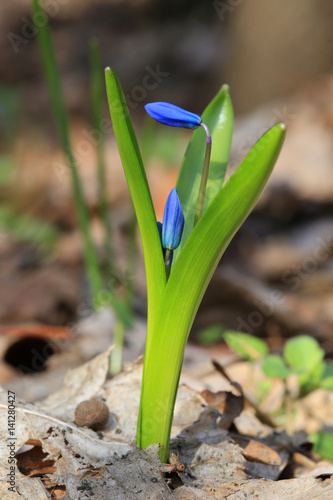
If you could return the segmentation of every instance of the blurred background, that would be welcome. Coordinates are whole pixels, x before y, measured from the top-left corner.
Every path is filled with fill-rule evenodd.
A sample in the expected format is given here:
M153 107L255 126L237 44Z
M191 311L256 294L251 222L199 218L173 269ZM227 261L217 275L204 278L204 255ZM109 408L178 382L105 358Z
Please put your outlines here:
M145 119L144 104L153 101L168 101L200 114L224 82L229 84L236 118L230 165L230 173L265 130L281 120L287 124L287 139L273 175L256 208L232 242L207 291L191 334L192 342L208 341L203 331L213 324L265 337L272 349L279 349L286 338L301 332L316 336L329 357L333 355L333 52L333 3L328 0L265 0L166 1L92 0L49 0L44 2L52 34L70 121L72 143L89 207L92 228L97 248L101 248L103 235L97 212L96 152L91 122L89 42L92 36L100 40L104 66L112 66L119 76L137 134L142 137L152 125ZM28 0L13 0L0 3L0 318L4 342L1 355L12 368L19 351L8 352L8 336L22 340L27 334L25 329L13 332L11 325L34 323L42 325L73 326L90 314L89 297L83 262L82 244L74 208L71 181L58 140ZM190 134L156 125L148 151L143 151L157 215L161 219L166 198L174 184ZM122 270L131 213L130 200L111 126L105 132L108 200L111 211L117 267ZM136 316L144 320L146 311L144 267L139 244L133 308ZM128 355L129 359L142 352L142 338L139 347ZM220 331L210 341L219 345ZM106 335L102 350L110 343L110 336ZM81 358L89 357L87 348ZM105 98L105 119L108 114Z

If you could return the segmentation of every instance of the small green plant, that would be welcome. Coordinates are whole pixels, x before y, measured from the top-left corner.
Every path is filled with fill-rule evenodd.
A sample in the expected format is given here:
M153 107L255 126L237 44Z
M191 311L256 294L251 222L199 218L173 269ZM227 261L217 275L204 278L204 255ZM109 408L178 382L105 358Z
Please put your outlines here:
M285 380L292 375L297 377L299 389L299 397L301 398L318 388L324 388L333 390L333 365L324 361L324 352L314 338L306 335L302 335L286 341L282 356L274 355L269 355L264 358L262 364L262 371L269 377L278 378Z
M154 443L160 443L160 456L163 461L167 460L172 419L185 346L197 310L210 279L221 257L233 236L252 209L268 179L283 143L286 127L282 124L275 125L260 139L228 181L223 185L226 168L229 156L233 121L232 107L227 86L223 87L201 116L183 110L167 103L152 103L147 110L149 114L162 123L173 126L189 128L195 130L185 154L176 185L176 194L168 201L165 211L166 221L158 225L138 144L122 89L116 74L111 68L106 68L106 84L110 113L117 144L137 217L142 240L146 269L148 304L148 325L137 433L137 443L142 449ZM165 223L172 233L168 236L162 231ZM183 225L180 208L184 219Z
M222 335L229 347L235 352L252 363L260 360L262 372L270 379L281 379L284 384L284 392L283 405L277 418L285 422L289 433L293 433L293 426L295 402L317 389L322 388L333 390L333 364L324 361L324 352L314 338L306 335L302 335L288 340L285 344L282 355L267 355L268 347L264 341L248 334L233 332ZM320 431L310 436L310 441L314 443L314 450L323 458L333 459L333 449L327 444L332 442L333 437L332 433ZM257 396L259 400L266 395L270 388L268 379L254 382ZM288 380L291 376L297 379L298 393L292 396L288 388Z
M299 397L303 397L318 388L324 388L333 390L333 365L324 361L324 352L314 338L306 335L302 335L288 340L285 345L282 356L276 355L267 355L268 351L268 347L265 341L254 336L248 334L230 331L222 334L223 338L231 349L244 358L252 362L261 360L261 368L263 372L267 377L285 380L292 375L297 377L299 388Z
M285 380L292 375L297 377L299 389L299 397L303 397L318 388L324 388L333 390L333 364L324 361L324 352L314 338L306 335L302 335L288 340L285 344L282 355L267 355L268 351L268 347L265 341L254 336L248 334L230 331L223 334L223 338L231 349L244 358L252 362L257 360L261 360L261 368L263 372L267 377Z

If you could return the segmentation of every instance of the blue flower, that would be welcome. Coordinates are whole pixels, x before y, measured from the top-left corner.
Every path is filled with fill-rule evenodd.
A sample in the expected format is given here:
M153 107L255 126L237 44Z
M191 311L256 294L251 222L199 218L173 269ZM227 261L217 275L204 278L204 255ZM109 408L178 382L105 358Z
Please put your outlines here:
M196 128L201 125L202 119L199 115L185 110L179 107L169 103L165 102L156 102L145 105L145 108L148 114L154 119L166 125L174 127L180 127L192 129Z
M184 225L184 218L179 198L177 192L177 191L174 187L170 193L166 202L163 218L162 231L162 244L165 249L173 250L179 246L181 239L183 231Z

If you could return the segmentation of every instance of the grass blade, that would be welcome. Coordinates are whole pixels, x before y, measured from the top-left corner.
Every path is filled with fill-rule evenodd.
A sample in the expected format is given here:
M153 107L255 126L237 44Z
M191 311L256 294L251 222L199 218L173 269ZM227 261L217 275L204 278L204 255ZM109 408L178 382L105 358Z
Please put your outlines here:
M104 226L105 238L105 255L107 274L111 284L115 275L113 262L114 258L114 252L112 244L112 235L109 204L108 206L107 185L104 146L104 135L101 130L103 117L104 80L100 48L100 42L96 39L92 39L89 44L90 48L91 84L92 116L92 120L93 128L97 138L96 143L98 174L98 192L99 214Z
M71 172L74 198L78 221L84 244L84 254L89 284L91 288L91 292L94 298L93 303L97 303L96 298L103 289L103 284L97 254L90 234L89 217L88 209L86 205L80 180L78 175L77 168L70 142L69 135L68 119L66 111L60 83L55 55L48 23L43 23L38 28L38 40L41 52L46 79L48 84L53 112L55 119L60 140ZM43 9L41 8L39 0L32 0L33 10L34 14L39 18L43 16Z

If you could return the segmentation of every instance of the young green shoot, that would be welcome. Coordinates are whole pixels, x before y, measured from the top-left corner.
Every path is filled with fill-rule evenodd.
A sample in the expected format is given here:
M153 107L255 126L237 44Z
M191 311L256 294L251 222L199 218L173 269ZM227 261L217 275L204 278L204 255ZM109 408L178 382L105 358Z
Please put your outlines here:
M97 138L95 142L97 155L98 181L98 192L99 214L104 226L105 240L105 255L107 275L111 283L114 279L115 274L114 265L114 252L112 244L112 233L110 215L107 192L107 183L104 146L104 135L101 130L101 125L103 122L103 107L105 87L104 86L103 69L101 59L100 44L97 39L91 39L89 44L90 50L91 84L92 118L92 124Z
M179 203L184 221L179 247L173 247L163 240L163 230L157 222L149 188L138 145L124 96L117 76L111 68L106 68L106 85L111 118L120 155L137 216L143 246L146 269L148 305L148 322L140 405L137 430L137 443L142 449L154 443L160 443L160 456L163 462L167 460L172 419L186 342L199 305L213 273L234 234L251 211L266 183L281 149L285 133L285 127L282 123L274 126L259 140L223 187L223 182L230 151L233 117L228 87L224 86L206 109L201 117L166 103L154 103L149 105L150 116L167 125L195 129L185 155L176 186ZM198 196L202 185L203 164L209 165L200 126L202 122L208 126L211 138L211 160L208 172L202 214L194 225ZM173 221L170 240L178 233L175 212L170 211L168 221ZM172 268L165 269L165 260L170 263L172 250ZM165 256L166 250L170 250L170 255Z

